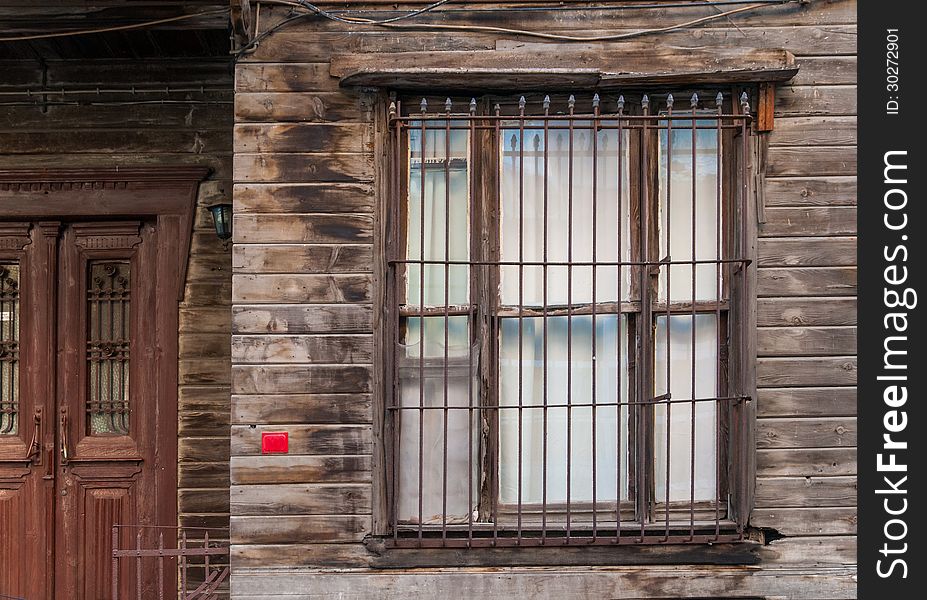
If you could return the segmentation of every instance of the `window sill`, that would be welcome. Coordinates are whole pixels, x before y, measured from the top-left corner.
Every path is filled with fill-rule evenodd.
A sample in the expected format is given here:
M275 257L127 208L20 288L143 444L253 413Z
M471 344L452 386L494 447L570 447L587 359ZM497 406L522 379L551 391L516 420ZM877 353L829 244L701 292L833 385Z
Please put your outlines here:
M603 566L682 565L754 565L760 563L759 550L764 546L757 541L749 540L733 543L703 544L663 544L608 546L589 546L465 548L396 548L387 546L387 538L370 536L363 542L371 557L370 566L375 569L387 569L469 567L548 567Z

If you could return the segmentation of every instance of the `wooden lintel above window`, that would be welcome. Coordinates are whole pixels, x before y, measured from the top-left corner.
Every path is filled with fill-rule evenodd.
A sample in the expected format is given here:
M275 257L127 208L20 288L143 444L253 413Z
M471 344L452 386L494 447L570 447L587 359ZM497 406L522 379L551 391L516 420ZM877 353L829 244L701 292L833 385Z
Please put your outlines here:
M546 90L586 88L624 88L635 85L680 85L782 82L794 76L798 70L793 54L783 49L746 49L742 48L704 49L678 48L639 43L632 45L607 44L568 46L562 44L534 43L517 44L509 42L504 48L489 51L377 53L333 56L330 72L345 87L389 87L403 89L453 89L460 90L533 89Z

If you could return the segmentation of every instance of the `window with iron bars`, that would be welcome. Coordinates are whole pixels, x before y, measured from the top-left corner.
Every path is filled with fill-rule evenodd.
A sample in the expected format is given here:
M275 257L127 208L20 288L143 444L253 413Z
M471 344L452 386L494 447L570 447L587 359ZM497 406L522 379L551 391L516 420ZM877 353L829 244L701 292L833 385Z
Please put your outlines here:
M716 542L742 540L748 506L749 358L745 349L750 264L747 234L750 115L747 97L709 96L708 103L687 92L684 109L672 94L574 98L542 96L396 102L389 106L390 164L385 322L388 337L385 439L389 544L409 547L451 547Z

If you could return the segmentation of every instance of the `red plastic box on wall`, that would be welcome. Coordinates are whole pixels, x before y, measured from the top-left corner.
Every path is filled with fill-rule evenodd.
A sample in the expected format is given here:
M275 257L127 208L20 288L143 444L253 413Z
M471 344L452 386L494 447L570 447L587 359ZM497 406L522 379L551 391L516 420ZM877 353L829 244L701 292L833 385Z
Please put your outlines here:
M261 439L261 448L263 454L283 453L288 453L288 432L262 432Z

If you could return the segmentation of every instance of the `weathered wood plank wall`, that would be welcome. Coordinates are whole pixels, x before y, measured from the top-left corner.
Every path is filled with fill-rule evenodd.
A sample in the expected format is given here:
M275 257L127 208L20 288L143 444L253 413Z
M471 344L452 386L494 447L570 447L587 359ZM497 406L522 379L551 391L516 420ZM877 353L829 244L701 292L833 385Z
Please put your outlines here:
M206 205L231 198L232 122L231 92L221 97L225 104L159 104L158 97L102 94L89 104L86 96L65 98L69 101L82 100L84 105L50 105L45 113L37 106L0 106L0 168L159 165L207 165L214 170L200 188L184 301L180 304L179 357L179 481L178 504L180 524L191 526L228 527L229 448L231 252L218 241ZM90 89L184 87L232 88L232 74L228 60L76 60L47 60L47 86ZM42 70L36 61L3 61L0 65L0 88L9 91L41 87ZM5 97L0 102L23 101L23 97Z
M775 529L784 537L754 550L758 563L775 571L705 566L639 570L510 569L494 575L463 569L426 572L376 571L403 562L367 551L361 543L378 517L373 483L381 466L376 453L374 331L377 270L372 262L378 216L386 208L378 194L374 93L342 89L328 71L331 55L355 52L444 51L510 49L538 41L505 34L438 31L395 32L310 18L292 24L267 38L237 65L234 146L235 246L233 251L232 490L233 595L237 598L431 596L452 593L469 597L529 597L666 597L731 595L821 598L855 598L855 423L856 45L854 0L819 1L772 6L701 26L628 42L588 45L611 50L648 43L683 48L784 48L795 54L801 68L794 81L776 90L775 129L769 136L765 204L758 242L757 493L752 526ZM585 35L620 32L665 25L713 13L709 6L651 10L433 14L420 22L488 25ZM292 447L288 456L260 456L261 431L289 430ZM264 8L261 27L272 27L285 13ZM447 566L468 564L464 554L451 551ZM318 569L344 568L344 572L313 574Z

